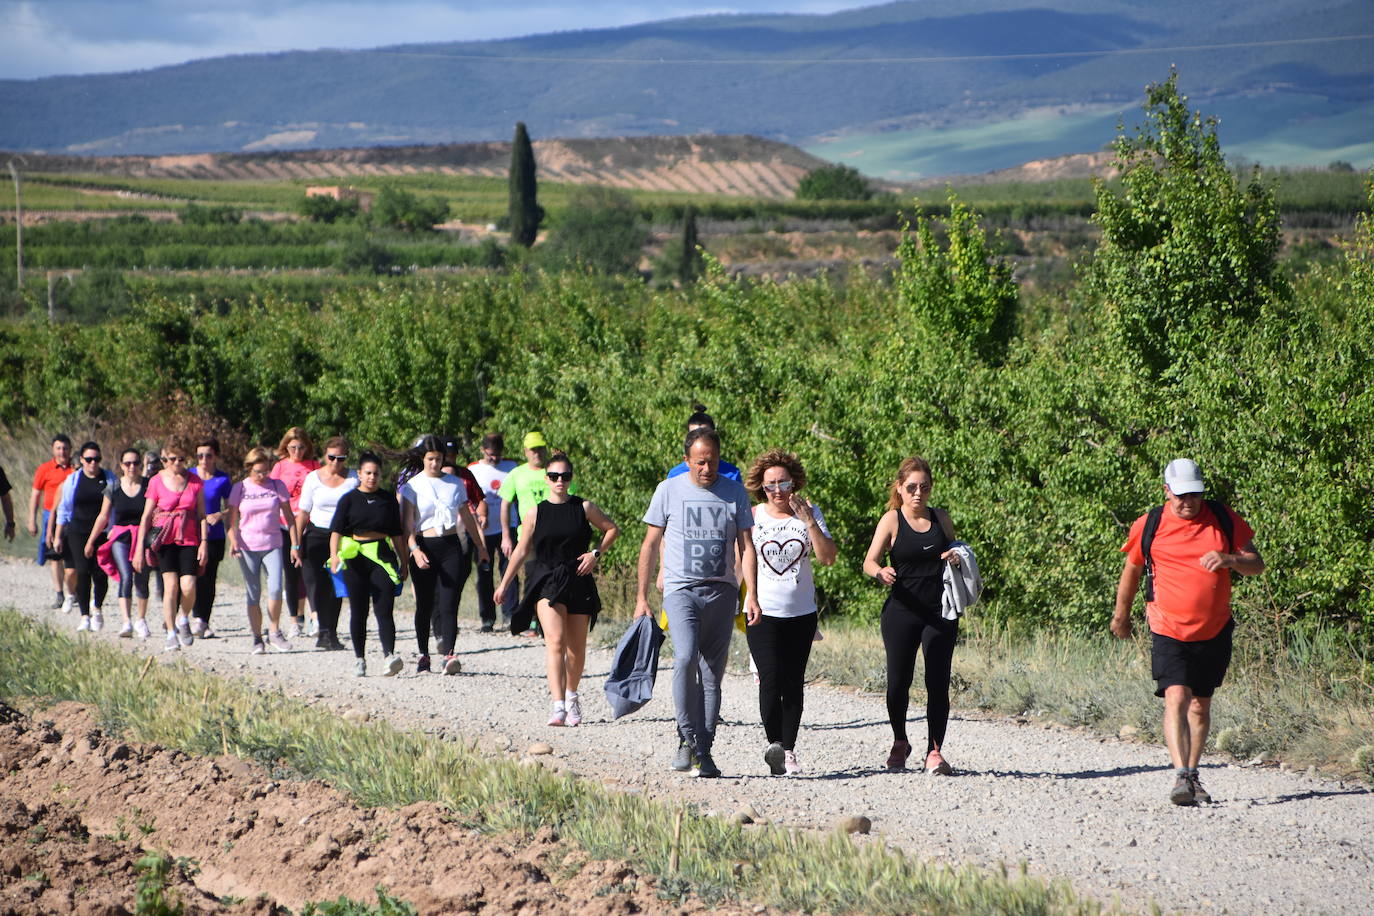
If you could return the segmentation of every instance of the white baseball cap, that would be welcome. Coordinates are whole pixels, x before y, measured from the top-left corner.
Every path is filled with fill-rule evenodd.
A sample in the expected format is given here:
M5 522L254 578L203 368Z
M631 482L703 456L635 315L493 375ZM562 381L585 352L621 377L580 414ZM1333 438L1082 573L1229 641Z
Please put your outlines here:
M1189 458L1179 458L1169 462L1164 471L1164 481L1174 495L1185 495L1205 492L1206 488L1201 472L1197 464Z

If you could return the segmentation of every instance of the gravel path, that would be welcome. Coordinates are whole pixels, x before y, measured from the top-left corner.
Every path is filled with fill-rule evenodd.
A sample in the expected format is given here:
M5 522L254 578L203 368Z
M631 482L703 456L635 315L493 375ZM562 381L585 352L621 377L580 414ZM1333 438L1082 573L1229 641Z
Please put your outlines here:
M639 713L613 724L600 685L610 663L609 651L590 652L583 692L586 721L576 729L547 728L542 643L505 634L481 634L465 619L458 647L464 669L460 676L416 675L408 598L397 616L406 671L398 678L353 678L351 654L301 649L285 654L250 656L241 587L221 585L214 613L217 637L170 656L224 676L245 676L330 708L357 707L404 725L477 741L488 753L521 753L536 740L552 744L555 765L626 791L669 800L684 799L726 816L750 803L774 823L827 830L843 815L871 816L875 834L926 859L1028 867L1034 874L1070 880L1079 892L1141 911L1153 900L1166 909L1215 912L1369 913L1374 902L1374 793L1365 787L1263 767L1231 765L1212 755L1204 759L1203 780L1217 801L1209 807L1175 808L1166 801L1172 781L1163 749L1074 731L955 713L946 750L960 775L947 779L881 771L891 741L881 696L819 686L810 688L798 753L805 770L798 778L767 777L755 692L747 676L728 676L715 757L727 778L701 781L668 770L676 744L662 670L658 697ZM0 599L33 616L74 628L78 618L48 610L48 577L30 562L0 558ZM160 654L162 640L118 640L116 623L94 637L133 652ZM369 644L370 668L381 669L375 633ZM911 730L916 740L925 730L917 720Z

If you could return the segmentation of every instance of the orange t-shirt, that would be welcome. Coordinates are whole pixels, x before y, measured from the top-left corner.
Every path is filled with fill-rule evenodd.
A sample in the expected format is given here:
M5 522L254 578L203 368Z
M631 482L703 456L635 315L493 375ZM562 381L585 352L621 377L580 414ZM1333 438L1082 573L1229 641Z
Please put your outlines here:
M1233 552L1252 542L1254 530L1237 514L1228 508L1233 524L1232 548L1228 550L1226 538L1209 507L1204 503L1197 517L1191 520L1180 519L1166 504L1151 549L1154 569L1154 600L1146 604L1147 620L1152 631L1181 641L1192 642L1207 640L1219 634L1231 617L1231 578L1229 568L1209 573L1200 563L1201 557L1210 551ZM1143 566L1145 562L1141 544L1146 515L1136 520L1122 549L1132 564Z
M58 465L55 459L51 459L40 465L34 474L33 489L42 491L43 495L42 509L49 511L53 510L59 489L68 476L78 470L78 466L74 463L65 468Z

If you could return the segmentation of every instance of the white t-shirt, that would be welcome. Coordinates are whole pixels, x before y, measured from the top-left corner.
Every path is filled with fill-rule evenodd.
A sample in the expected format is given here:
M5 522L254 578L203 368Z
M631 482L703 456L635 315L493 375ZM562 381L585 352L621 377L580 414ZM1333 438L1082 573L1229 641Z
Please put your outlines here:
M811 557L813 550L807 526L795 517L774 518L762 504L753 508L755 523L751 533L757 556L757 570L758 600L764 615L778 617L799 617L817 611ZM821 531L826 537L830 535L820 508L812 504L812 513Z
M480 461L469 464L468 469L478 482L483 492L487 508L487 523L484 535L501 534L500 511L501 496L500 489L506 477L518 464L512 460L504 459L493 466ZM510 524L513 529L521 523L516 511L515 500L511 499Z
M460 505L466 502L467 494L465 483L457 477L447 473L434 478L421 473L409 479L402 487L400 493L402 500L414 506L416 511L415 533L435 528L445 532L456 529L466 541L466 529L459 525Z
M356 471L350 471L346 479L340 485L333 487L327 486L320 481L319 471L314 471L305 476L298 505L299 510L307 512L312 525L328 530L331 526L338 503L345 494L359 485Z

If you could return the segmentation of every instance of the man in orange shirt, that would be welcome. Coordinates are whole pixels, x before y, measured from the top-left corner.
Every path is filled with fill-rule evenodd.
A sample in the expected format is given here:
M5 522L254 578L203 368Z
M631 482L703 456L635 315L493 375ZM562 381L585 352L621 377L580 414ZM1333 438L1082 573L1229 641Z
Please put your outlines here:
M37 563L41 565L52 559L51 576L56 595L52 607L70 611L73 606L75 589L74 572L67 584L68 596L64 604L64 563L61 553L47 549L53 535L51 519L59 489L68 476L76 470L71 460L72 444L65 434L57 434L51 442L52 460L41 464L35 472L29 508L28 529L30 534L38 537ZM39 529L40 498L42 513L42 530Z
M1118 587L1111 632L1124 640L1132 635L1131 609L1143 575L1147 575L1146 614L1152 637L1152 675L1165 702L1164 736L1177 775L1169 799L1178 806L1212 801L1201 785L1197 768L1210 728L1210 706L1215 689L1222 683L1231 659L1233 620L1231 613L1231 570L1246 576L1262 573L1265 565L1253 542L1253 530L1239 515L1221 503L1203 499L1205 487L1199 467L1189 459L1175 459L1164 471L1165 505L1135 520L1122 551L1128 554Z

